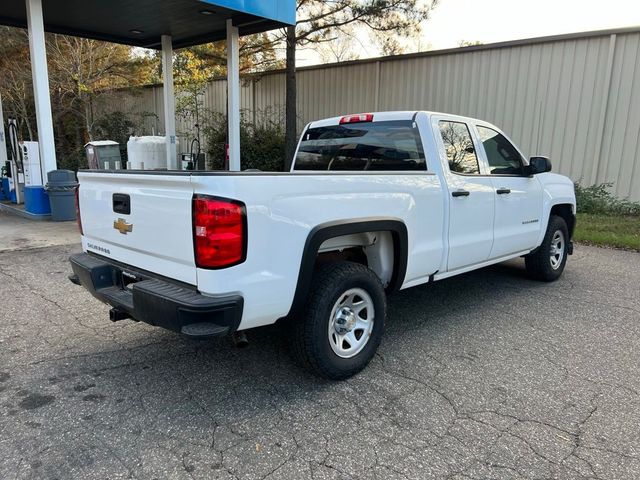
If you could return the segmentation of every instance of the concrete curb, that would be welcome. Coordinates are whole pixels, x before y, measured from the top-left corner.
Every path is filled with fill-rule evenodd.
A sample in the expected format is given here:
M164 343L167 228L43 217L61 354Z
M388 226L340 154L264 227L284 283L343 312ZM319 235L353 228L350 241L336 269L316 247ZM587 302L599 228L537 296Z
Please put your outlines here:
M0 202L0 210L16 216L17 216L31 220L40 221L51 221L51 214L33 214L24 210L24 208L15 204L4 202Z

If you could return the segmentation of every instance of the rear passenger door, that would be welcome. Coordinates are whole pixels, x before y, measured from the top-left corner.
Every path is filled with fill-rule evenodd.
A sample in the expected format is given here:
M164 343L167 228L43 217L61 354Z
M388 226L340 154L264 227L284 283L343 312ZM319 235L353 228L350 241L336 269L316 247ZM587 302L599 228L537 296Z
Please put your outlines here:
M540 182L535 177L524 174L524 158L516 147L500 132L488 125L476 124L477 135L481 143L480 155L487 164L495 193L495 207L494 240L490 258L498 258L526 251L535 247L539 235L543 202Z
M448 235L449 251L447 270L451 271L481 263L489 259L493 242L493 232L495 193L491 178L483 175L472 134L472 130L468 124L454 118L434 117L434 130L437 134L441 156L444 161L443 169L448 189L449 215L449 224Z

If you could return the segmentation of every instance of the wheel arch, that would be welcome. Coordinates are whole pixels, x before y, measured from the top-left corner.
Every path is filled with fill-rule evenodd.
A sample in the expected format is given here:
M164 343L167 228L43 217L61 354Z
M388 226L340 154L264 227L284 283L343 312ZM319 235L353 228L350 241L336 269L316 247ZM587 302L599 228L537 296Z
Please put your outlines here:
M567 225L569 233L569 241L573 238L574 229L575 229L576 218L573 212L573 205L566 203L560 203L552 206L549 216L554 215L559 216L564 219Z
M374 217L370 218L342 220L329 222L318 225L312 229L307 237L302 255L294 297L287 318L291 317L302 310L309 293L316 262L321 245L327 240L347 235L370 232L390 232L393 240L393 272L387 290L391 291L398 290L403 283L406 273L408 257L408 235L407 228L403 221L396 218L386 217Z
M534 251L540 246L546 233L551 216L556 215L562 217L567 224L569 232L569 242L573 237L576 221L575 212L576 208L574 199L564 197L556 199L552 204L552 199L547 199L544 204L542 214L541 213L540 231Z

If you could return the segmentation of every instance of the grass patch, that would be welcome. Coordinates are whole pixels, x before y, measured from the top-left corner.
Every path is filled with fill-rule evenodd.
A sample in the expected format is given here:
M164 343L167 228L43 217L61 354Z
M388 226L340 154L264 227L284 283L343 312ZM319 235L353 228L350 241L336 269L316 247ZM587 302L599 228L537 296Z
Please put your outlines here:
M574 237L574 241L593 245L627 249L630 250L640 251L640 216L623 216L607 214L578 213Z

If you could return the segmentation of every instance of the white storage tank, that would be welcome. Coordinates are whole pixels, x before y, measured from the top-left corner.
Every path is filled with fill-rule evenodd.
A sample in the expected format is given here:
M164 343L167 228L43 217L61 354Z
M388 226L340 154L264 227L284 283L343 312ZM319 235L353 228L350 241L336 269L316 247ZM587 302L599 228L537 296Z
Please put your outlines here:
M146 170L161 169L167 169L166 136L141 136L139 137L131 136L127 143L128 168L136 170L142 169ZM176 139L176 152L178 147L178 142Z

